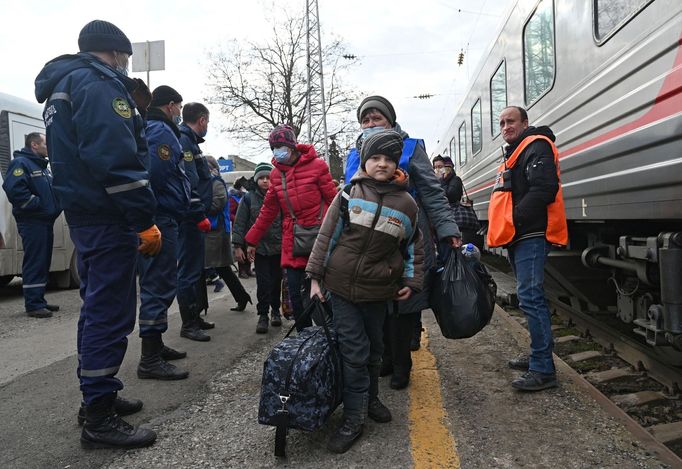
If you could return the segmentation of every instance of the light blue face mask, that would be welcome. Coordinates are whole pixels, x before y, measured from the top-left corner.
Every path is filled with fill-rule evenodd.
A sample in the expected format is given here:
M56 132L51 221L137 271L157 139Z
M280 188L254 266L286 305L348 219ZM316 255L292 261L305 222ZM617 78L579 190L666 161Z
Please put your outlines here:
M172 119L175 124L178 125L182 122L182 117L179 115L175 115L177 116L173 116Z
M373 135L382 131L386 130L388 130L383 127L377 126L373 127L369 128L363 129L362 134L364 140L365 140L372 135Z
M289 151L290 149L286 147L281 147L273 149L273 155L276 161L280 163L287 163L289 159Z

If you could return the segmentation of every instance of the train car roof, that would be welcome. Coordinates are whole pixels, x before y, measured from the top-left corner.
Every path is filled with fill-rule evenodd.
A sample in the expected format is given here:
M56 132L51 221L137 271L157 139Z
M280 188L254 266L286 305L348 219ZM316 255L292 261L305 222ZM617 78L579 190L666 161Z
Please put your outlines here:
M0 111L10 111L13 113L35 118L41 118L43 107L37 103L4 93L0 92Z

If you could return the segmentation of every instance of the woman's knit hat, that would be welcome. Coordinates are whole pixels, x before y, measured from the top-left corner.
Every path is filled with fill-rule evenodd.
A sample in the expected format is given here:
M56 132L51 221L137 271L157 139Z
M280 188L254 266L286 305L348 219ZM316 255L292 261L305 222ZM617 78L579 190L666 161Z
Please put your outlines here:
M279 125L271 131L269 138L269 142L271 149L285 146L295 150L297 143L296 136L294 130L290 126L286 125Z
M385 98L381 96L372 96L364 98L357 110L357 118L359 123L361 123L365 113L370 109L378 109L383 116L388 120L391 126L395 126L396 120L396 113L391 103Z

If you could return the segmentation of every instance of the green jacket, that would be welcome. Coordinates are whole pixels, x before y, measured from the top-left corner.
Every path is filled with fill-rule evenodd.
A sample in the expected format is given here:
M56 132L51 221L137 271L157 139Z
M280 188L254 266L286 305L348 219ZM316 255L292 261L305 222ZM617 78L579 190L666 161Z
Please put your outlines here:
M245 235L253 225L257 218L264 200L265 195L258 187L243 196L238 206L232 228L232 244L236 247L240 247L246 249ZM257 247L256 252L261 255L269 256L281 254L282 233L281 222L281 216L278 215L268 230L266 235L262 238Z

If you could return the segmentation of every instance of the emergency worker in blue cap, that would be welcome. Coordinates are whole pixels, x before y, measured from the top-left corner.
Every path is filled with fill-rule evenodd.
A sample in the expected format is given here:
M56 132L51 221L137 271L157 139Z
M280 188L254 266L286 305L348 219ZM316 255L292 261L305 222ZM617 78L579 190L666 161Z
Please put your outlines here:
M78 369L85 421L81 435L81 445L85 448L132 448L152 445L157 436L154 430L130 426L120 416L141 410L142 402L124 400L116 395L124 386L117 377L127 346L127 336L134 330L136 311L135 266L138 255L155 256L161 248L161 234L153 221L157 202L149 185L149 155L141 114L149 105L150 94L144 83L127 77L127 68L132 49L130 41L118 27L106 21L96 20L84 25L78 40L80 54L60 56L47 63L36 78L35 91L38 102L45 102L44 117L55 191L62 206L78 256L78 267L81 279L80 293L83 302L77 333Z

